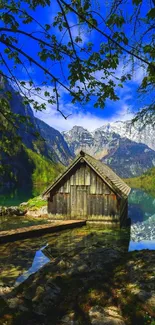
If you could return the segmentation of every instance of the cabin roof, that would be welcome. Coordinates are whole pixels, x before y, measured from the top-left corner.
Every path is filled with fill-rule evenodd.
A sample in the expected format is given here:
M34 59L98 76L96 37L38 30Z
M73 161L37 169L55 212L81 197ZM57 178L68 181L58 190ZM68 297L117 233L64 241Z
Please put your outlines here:
M80 151L80 153L65 170L62 174L60 174L48 188L44 191L42 195L45 196L52 190L53 190L56 185L71 171L73 167L79 163L82 159L94 170L109 187L118 195L127 197L129 194L131 189L130 188L112 169L105 164L84 152L85 151Z

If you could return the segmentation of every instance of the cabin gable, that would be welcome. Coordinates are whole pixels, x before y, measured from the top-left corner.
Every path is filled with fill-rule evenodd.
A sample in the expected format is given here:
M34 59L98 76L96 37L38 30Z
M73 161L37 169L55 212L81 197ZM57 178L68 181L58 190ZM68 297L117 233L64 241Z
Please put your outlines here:
M130 187L113 171L106 165L87 154L82 151L80 153L65 171L55 179L55 181L44 191L43 196L48 198L48 211L51 215L51 218L55 220L74 219L85 219L89 221L101 221L107 223L121 225L125 224L127 217L128 200L127 199L130 192Z
M54 218L78 219L99 220L104 218L109 219L118 217L119 197L103 180L86 162L85 160L81 159L58 183L49 193L48 204L48 212L55 216Z

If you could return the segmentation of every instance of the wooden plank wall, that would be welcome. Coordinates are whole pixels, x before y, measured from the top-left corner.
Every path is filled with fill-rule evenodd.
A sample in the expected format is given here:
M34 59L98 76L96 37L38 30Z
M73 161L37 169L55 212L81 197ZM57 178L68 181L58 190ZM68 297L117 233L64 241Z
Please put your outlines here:
M118 206L117 197L112 191L94 171L88 166L84 163L82 163L73 170L72 169L72 174L68 175L59 185L55 191L50 193L50 197L48 201L48 211L52 214L63 215L67 218L77 219L82 218L89 218L89 216L105 216L113 218L117 215L118 217Z

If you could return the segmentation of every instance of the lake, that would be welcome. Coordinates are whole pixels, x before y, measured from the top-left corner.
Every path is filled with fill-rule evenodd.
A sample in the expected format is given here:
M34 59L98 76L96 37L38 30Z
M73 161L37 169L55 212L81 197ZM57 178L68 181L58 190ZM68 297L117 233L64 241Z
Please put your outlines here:
M32 240L30 239L5 244L0 246L0 285L3 286L7 285L12 286L17 285L50 261L59 256L67 256L68 252L72 252L76 257L77 251L82 250L86 253L91 250L97 249L111 249L115 248L119 251L125 252L134 250L149 249L155 249L155 195L154 197L143 190L136 189L132 189L129 198L129 202L128 215L131 219L131 226L126 229L118 230L112 230L99 226L90 225L77 229L70 230L59 232L61 233L49 234ZM5 202L8 205L16 205L16 204L29 199L27 191L24 197L24 193L16 191L10 198L8 194L0 198L0 205ZM37 189L35 193L36 196Z
M41 194L47 186L48 185L43 184L40 184L33 186L33 188L30 186L17 188L11 189L7 189L3 190L3 188L0 188L0 206L16 206L23 202L27 202L29 199L37 196Z

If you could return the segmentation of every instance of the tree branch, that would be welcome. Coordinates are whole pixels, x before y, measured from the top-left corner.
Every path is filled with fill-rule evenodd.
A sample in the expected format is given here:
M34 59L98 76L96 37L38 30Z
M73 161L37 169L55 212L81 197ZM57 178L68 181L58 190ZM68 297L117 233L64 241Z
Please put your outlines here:
M124 52L125 52L141 61L149 66L151 66L155 71L155 66L150 62L149 62L143 58L134 53L129 50L125 48L116 41L110 36L107 34L103 32L96 26L92 23L85 17L81 14L77 12L74 8L63 0L60 0L69 10L73 12L79 17L83 20L90 26L106 38L108 39L119 48Z
M29 62L31 62L35 64L37 66L53 79L53 81L56 81L57 82L65 89L74 97L76 97L76 93L73 92L66 86L56 77L47 69L43 67L43 66L30 56L22 50L14 45L1 38L0 37L0 42L7 46L11 47L12 48L16 51L21 54L29 60Z
M77 56L76 50L75 49L73 40L72 35L70 30L70 26L69 26L67 18L64 10L62 5L61 4L59 0L57 0L58 3L62 12L64 18L67 26L67 28L71 42L73 50L74 53L77 59L79 60L79 58Z
M8 65L3 57L1 53L0 52L0 56L4 64L12 77L12 78L16 84L19 90L20 90L23 95L24 95L24 94L16 79L14 75L12 73Z
M0 28L0 32L6 32L17 33L22 34L28 37L29 37L34 40L45 45L46 46L50 47L53 51L55 48L55 47L41 39L36 37L31 34L33 33L28 33L24 31L17 29L19 30L14 30L7 28ZM73 58L74 59L70 53L68 55L68 53L64 51L59 48L59 52L60 52L68 56Z
M31 19L39 25L37 26L39 26L44 30L47 35L49 35L49 34L44 26L40 23L33 17L24 10L20 9L17 7L15 8L8 5L5 5L5 8L10 9L4 14L9 14L9 12L13 12L16 8L16 12L17 11L25 15Z
M57 107L57 111L62 115L64 119L66 119L72 114L67 115L69 116L64 115L64 113L60 110L59 105L59 96L57 88L57 84L55 80L55 86L54 90L55 88L56 97Z

